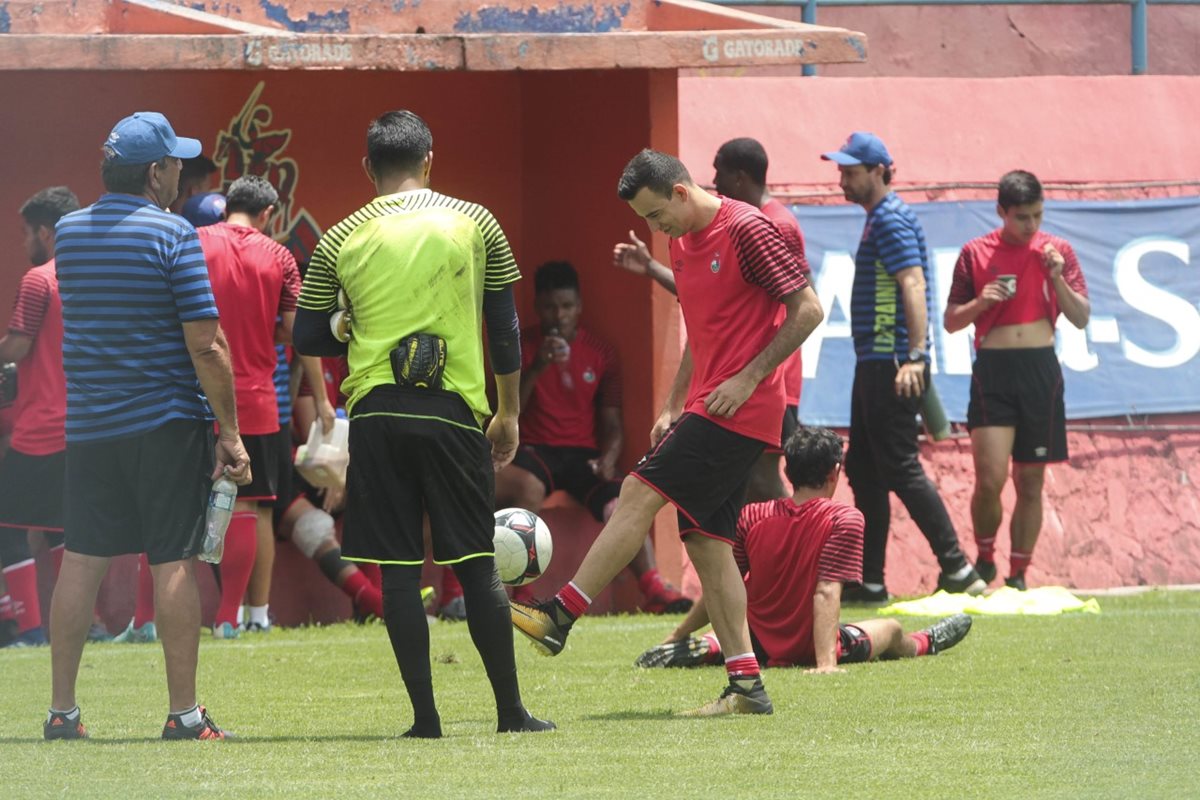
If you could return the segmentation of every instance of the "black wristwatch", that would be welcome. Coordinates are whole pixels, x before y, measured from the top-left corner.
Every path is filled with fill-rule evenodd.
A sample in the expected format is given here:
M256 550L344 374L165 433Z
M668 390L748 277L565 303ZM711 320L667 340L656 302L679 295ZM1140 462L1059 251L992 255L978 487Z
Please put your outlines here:
M927 352L918 348L911 348L905 363L924 363L928 355Z

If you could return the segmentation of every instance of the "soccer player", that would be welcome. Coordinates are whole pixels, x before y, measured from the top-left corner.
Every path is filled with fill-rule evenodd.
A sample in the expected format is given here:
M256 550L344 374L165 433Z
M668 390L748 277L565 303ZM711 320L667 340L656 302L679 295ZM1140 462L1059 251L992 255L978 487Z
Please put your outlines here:
M1076 328L1086 327L1091 311L1084 276L1070 243L1040 231L1043 214L1043 188L1034 174L1019 170L1004 174L999 183L997 211L1002 227L966 243L956 265L944 318L945 329L952 333L974 323L976 352L968 413L976 476L971 509L978 554L976 568L987 583L997 577L994 557L996 536L1003 516L1000 495L1008 476L1010 458L1016 502L1010 523L1011 549L1008 586L1025 590L1025 577L1042 524L1045 464L1065 461L1068 457L1061 367L1054 349L1055 324L1060 312Z
M749 505L741 511L733 553L746 586L748 621L757 656L762 666L809 666L812 673L843 672L839 665L872 660L934 655L959 643L972 626L969 614L952 615L917 633L905 635L898 620L876 619L839 625L842 585L861 581L863 516L856 508L832 499L840 478L842 463L842 441L829 429L802 427L784 443L787 476L795 491L790 498ZM720 663L723 659L719 638L711 632L697 639L690 635L708 622L703 598L663 644L645 651L635 662L641 667L688 666Z
M622 484L618 506L573 578L552 601L535 606L512 602L512 623L549 656L561 652L572 624L586 611L591 599L636 555L657 512L668 502L677 508L681 535L700 579L714 627L730 655L725 662L730 683L718 699L688 714L706 716L739 713L771 714L774 709L763 685L746 624L746 594L731 549L748 477L765 447L777 443L786 404L780 364L798 348L823 317L818 299L775 225L755 207L703 191L674 156L646 149L629 161L620 179L617 193L653 229L671 236L670 254L678 295L690 338L666 404L651 430L651 449Z
M61 217L80 208L77 197L66 187L60 186L41 190L23 204L20 211L24 222L26 253L33 267L22 277L7 332L0 340L0 363L18 363L18 393L13 407L14 421L10 449L0 462L0 558L12 616L17 625L10 646L45 645L36 568L26 531L38 530L46 533L56 559L61 558L65 456L66 389L62 363L62 308L55 271L55 226Z
M518 445L520 332L510 284L521 277L502 228L484 207L429 190L433 135L423 120L411 111L391 111L371 122L363 167L378 192L375 199L326 232L315 250L303 283L295 332L295 348L304 355L348 355L349 375L341 387L348 396L352 460L348 474L344 558L382 564L385 620L393 650L413 707L414 723L404 736L437 739L442 732L432 686L428 626L419 584L425 553L422 526L423 511L429 516L434 561L453 568L463 588L469 631L483 662L495 696L499 732L552 730L555 725L533 718L521 702L506 595L495 568L493 538L494 473L511 461ZM498 398L498 409L484 431L481 423L491 413L486 396L481 330L485 323ZM346 309L338 308L344 292Z
M221 599L214 618L213 635L224 640L239 636L238 612L245 596L248 605L245 629L263 631L269 629L268 602L274 554L273 509L278 483L279 412L273 376L277 365L276 340L289 341L301 282L295 259L287 249L264 234L279 197L276 190L261 176L242 176L233 182L226 193L226 219L198 230L218 311L222 311L233 366L238 417L244 442L252 463L257 464L252 483L240 488L226 536L221 567ZM251 586L252 571L259 579Z
M726 141L718 150L713 163L715 189L719 195L750 204L759 209L776 224L787 245L799 261L806 279L810 277L810 269L806 259L803 235L796 217L780 202L772 197L766 187L768 157L762 145L755 139L745 137ZM614 263L634 273L647 275L674 294L676 290L673 272L654 260L644 243L630 230L630 242L617 244L614 250ZM777 445L766 448L752 472L747 491L747 502L755 502L783 497L787 494L780 478L781 448ZM784 362L784 382L787 407L784 416L780 442L786 441L798 425L798 408L803 380L801 354L799 349Z
M615 477L623 445L620 373L616 350L580 324L583 307L577 272L570 263L554 260L540 266L535 275L535 309L540 325L522 330L521 418L522 443L513 462L496 475L497 508L516 506L538 512L547 495L560 488L566 491L603 523L612 516L621 484ZM643 610L652 613L683 613L693 604L659 575L649 536L630 564L644 597ZM518 600L531 598L523 586L513 591Z
M105 143L101 174L107 192L94 205L64 216L57 225L56 269L63 309L63 361L67 388L65 525L66 551L51 608L52 703L43 731L46 739L77 739L86 737L74 689L97 590L113 555L146 552L154 575L158 630L165 656L170 712L162 733L164 739L223 739L226 735L196 701L200 601L194 563L203 541L205 510L213 480L224 473L241 486L251 481L250 463L240 439L228 349L220 327L202 251L191 223L162 210L177 194L181 159L199 154L199 141L177 137L166 118L155 112L138 112L119 121ZM212 417L220 424L214 452Z
M857 359L852 391L849 446L844 467L858 508L865 518L862 586L846 592L854 601L879 604L891 599L883 579L890 522L890 492L898 496L929 543L941 569L936 585L942 590L978 594L987 586L962 552L956 532L942 500L919 462L917 413L930 376L928 319L931 300L928 257L923 229L910 208L890 188L894 163L882 140L870 133L854 132L839 151L825 153L821 158L837 163L845 199L866 209L867 219L856 256L851 303L851 327Z

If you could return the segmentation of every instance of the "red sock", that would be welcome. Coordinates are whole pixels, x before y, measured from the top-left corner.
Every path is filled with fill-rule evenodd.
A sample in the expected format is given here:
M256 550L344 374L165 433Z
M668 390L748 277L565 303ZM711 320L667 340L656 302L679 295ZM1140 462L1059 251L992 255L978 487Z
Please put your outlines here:
M60 573L65 550L65 545L60 545L50 548L50 553L54 577L56 582Z
M360 570L375 589L382 590L382 575L380 566L376 563L356 563Z
M992 535L991 537L983 538L976 534L975 539L978 551L977 560L990 562L994 561L995 554L996 536Z
M663 587L663 582L659 572L655 567L644 572L638 578L639 589L644 597L648 598L658 594Z
M916 645L916 656L923 656L928 655L930 647L930 638L928 633L924 631L920 631L910 635Z
M709 643L709 654L705 659L705 663L713 663L719 660L721 653L721 649L719 641L714 632L710 631L702 636L701 638Z
M752 652L725 659L725 664L728 675L731 681L756 679L761 673L756 655Z
M442 590L438 601L439 605L445 605L454 599L463 596L463 590L454 570L449 566L443 567L442 578Z
M133 623L134 627L138 628L155 619L154 590L153 577L147 559L147 555L144 553L139 556L136 599Z
M220 564L222 583L221 599L214 620L214 625L226 623L237 626L237 615L246 591L256 556L256 537L257 511L235 511L230 521L224 544L224 554Z
M569 614L576 619L585 614L592 600L582 593L572 582L562 587L556 597Z
M1023 575L1031 563L1032 557L1032 551L1019 551L1015 549L1010 553L1010 577L1014 577Z
M3 575L7 584L10 597L13 616L17 622L19 634L42 626L42 620L38 592L36 566L34 559L30 558L3 569Z
M341 587L342 591L351 598L356 609L362 613L372 614L382 619L383 615L382 592L375 588L361 570L356 570L348 575Z

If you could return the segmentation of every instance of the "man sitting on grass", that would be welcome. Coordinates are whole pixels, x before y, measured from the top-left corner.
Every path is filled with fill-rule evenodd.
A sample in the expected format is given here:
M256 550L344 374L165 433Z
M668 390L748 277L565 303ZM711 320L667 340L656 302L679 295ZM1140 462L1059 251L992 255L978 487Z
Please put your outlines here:
M840 664L937 654L959 643L971 629L971 616L964 614L951 615L916 633L905 634L897 620L873 619L851 624L839 624L842 584L861 582L864 519L857 508L832 499L842 469L843 447L840 438L827 428L803 427L784 443L787 477L795 488L793 497L745 506L739 518L733 552L746 586L748 620L756 656L764 666L806 665L819 673L842 672ZM696 639L690 635L709 622L702 598L665 642L644 652L634 663L643 667L694 666L723 662L721 647L713 632Z

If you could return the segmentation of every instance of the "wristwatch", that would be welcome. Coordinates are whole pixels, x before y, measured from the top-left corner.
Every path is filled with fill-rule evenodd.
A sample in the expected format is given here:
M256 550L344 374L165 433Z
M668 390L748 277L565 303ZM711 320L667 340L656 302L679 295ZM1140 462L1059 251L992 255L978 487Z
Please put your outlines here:
M923 363L928 355L926 351L918 348L913 348L909 351L906 363Z

